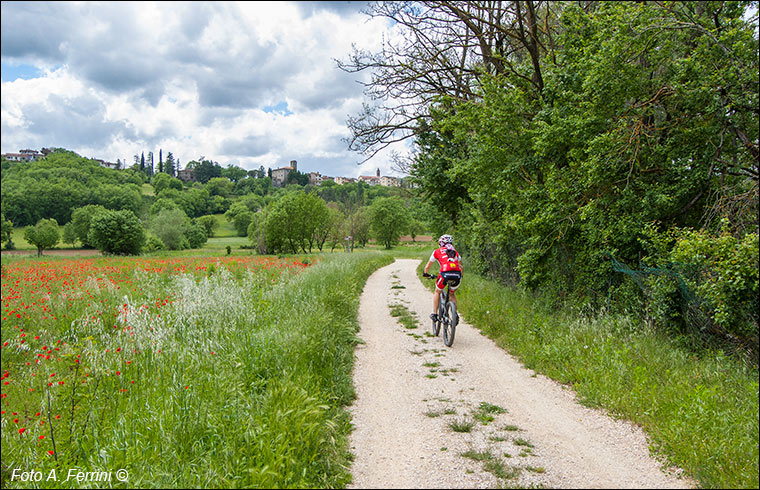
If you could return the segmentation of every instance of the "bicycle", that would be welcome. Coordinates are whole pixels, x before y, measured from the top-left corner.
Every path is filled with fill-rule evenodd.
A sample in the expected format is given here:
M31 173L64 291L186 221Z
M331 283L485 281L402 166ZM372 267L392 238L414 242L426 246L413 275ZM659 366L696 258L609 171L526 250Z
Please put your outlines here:
M448 280L445 280L445 289L441 290L438 311L438 321L433 321L433 334L438 337L441 327L443 327L443 337L444 343L448 348L453 344L455 332L459 319L455 303L450 301L450 284ZM423 276L431 279L436 280L437 276L423 273Z

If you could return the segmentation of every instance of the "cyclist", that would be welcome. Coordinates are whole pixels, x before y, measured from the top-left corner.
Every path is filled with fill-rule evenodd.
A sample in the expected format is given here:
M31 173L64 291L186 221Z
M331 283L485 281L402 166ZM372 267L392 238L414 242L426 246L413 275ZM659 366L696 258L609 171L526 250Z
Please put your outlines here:
M440 301L440 293L445 287L447 280L450 284L450 300L458 307L455 292L461 282L462 276L461 257L452 245L453 239L452 235L444 234L438 239L439 248L433 251L427 264L424 269L424 273L427 274L429 269L433 263L438 262L440 267L439 275L436 281L436 290L434 294L433 307L433 312L429 317L434 321L438 321L437 313Z

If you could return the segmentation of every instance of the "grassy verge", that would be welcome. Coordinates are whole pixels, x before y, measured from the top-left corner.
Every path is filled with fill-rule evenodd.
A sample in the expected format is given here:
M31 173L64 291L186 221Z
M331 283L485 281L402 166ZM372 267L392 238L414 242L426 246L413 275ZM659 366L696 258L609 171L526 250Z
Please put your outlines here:
M552 311L538 299L524 292L503 287L466 271L462 286L457 292L460 310L467 321L521 360L526 366L574 388L584 405L603 408L613 415L638 423L649 434L656 454L681 467L707 488L758 488L758 371L717 352L688 352L677 342L658 332L648 331L627 317L617 315L584 320L571 311Z
M70 468L91 472L128 471L127 482L110 481L110 486L133 488L332 488L345 486L350 479L347 440L351 424L344 406L353 400L352 367L357 328L358 299L367 277L377 268L393 261L387 254L339 254L319 258L316 265L291 271L291 260L278 261L278 272L264 266L247 269L234 257L228 262L186 262L180 257L105 259L99 273L89 261L73 261L61 270L68 273L73 268L84 271L81 281L62 276L61 291L51 291L33 319L22 309L3 320L2 487L29 487L30 481L12 480L14 469L48 475L55 469L60 478L33 483L41 487L80 488L78 480L63 481ZM43 273L24 276L31 279L62 275L48 268L56 261L26 259L4 262L3 290L18 287L18 281L4 275L20 263L37 262ZM176 272L181 265L188 272Z

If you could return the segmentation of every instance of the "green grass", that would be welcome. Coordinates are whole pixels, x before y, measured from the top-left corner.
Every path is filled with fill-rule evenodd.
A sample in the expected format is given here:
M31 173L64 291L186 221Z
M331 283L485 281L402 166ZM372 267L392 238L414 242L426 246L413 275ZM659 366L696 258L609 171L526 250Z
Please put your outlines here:
M641 426L651 436L654 452L682 468L703 486L710 488L758 488L758 370L717 351L691 352L675 339L644 328L629 317L608 315L595 318L580 318L574 311L552 310L541 299L523 291L504 287L465 270L463 282L457 293L460 311L465 319L519 359L527 367L574 388L584 406L603 408L616 417L627 419ZM419 268L420 274L428 256L418 256L423 262Z
M487 461L492 459L495 457L488 451L481 451L469 450L459 455L477 461Z
M448 425L451 430L458 433L470 433L475 424L473 420L465 418L454 420L448 423Z
M316 265L272 283L223 267L210 268L202 275L176 278L136 271L134 289L152 299L179 293L182 301L163 305L160 315L133 313L132 324L139 335L132 337L89 320L97 307L81 311L76 321L59 321L60 332L27 332L66 341L55 379L67 382L52 392L55 413L62 415L60 422L41 426L46 430L55 426L57 461L33 444L38 434L30 428L28 437L8 428L3 414L3 487L27 487L28 483L8 481L6 467L33 468L47 475L52 468L80 467L90 471L128 470L130 478L126 484L112 483L116 487L200 488L343 488L350 480L350 455L347 441L351 426L345 407L355 398L352 377L359 296L368 275L392 260L386 253L324 255ZM12 372L11 381L27 380L24 364L13 357L15 350L2 349L3 369ZM121 305L129 291L111 293L102 288L88 292L96 305L107 299ZM84 353L82 368L94 373L88 384L77 384L82 371L68 370L76 353ZM18 400L27 391L19 385L5 401L20 403L19 410L29 406ZM26 418L47 410L44 397L30 411L22 410ZM15 338L4 323L3 340ZM78 487L77 482L59 483L55 487ZM112 357L116 346L123 347L121 357ZM48 442L53 433L44 432Z
M494 414L502 414L507 412L504 408L485 402L481 402L477 410L472 411L473 418L481 422L483 425L487 425L491 422L495 420Z
M391 316L397 318L397 320L404 328L409 329L417 329L419 324L417 320L415 312L409 310L406 306L397 303L390 305L390 312Z

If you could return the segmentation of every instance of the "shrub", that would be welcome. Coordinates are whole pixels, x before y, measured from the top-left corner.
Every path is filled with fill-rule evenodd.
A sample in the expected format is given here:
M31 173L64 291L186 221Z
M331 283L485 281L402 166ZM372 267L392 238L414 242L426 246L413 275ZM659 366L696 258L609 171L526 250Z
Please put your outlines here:
M195 219L196 223L202 226L206 231L207 237L213 237L215 229L219 227L215 217L211 215L205 215L199 217Z
M650 260L657 268L648 270L647 280L649 305L653 319L661 324L694 330L707 331L725 338L737 340L743 345L750 346L756 353L758 342L758 233L750 233L738 238L728 232L728 223L724 222L718 234L703 230L679 229L659 234L650 228L647 232L647 243L654 252Z
M141 222L133 212L129 210L114 211L110 210L105 210L92 217L89 228L88 241L104 254L125 255L139 254L146 240L145 230Z
M166 248L162 240L151 233L147 238L147 240L144 249L145 252L152 252L161 250L165 250Z
M206 231L204 227L196 223L190 223L185 230L184 235L187 240L190 249L201 248L207 242L208 238Z

